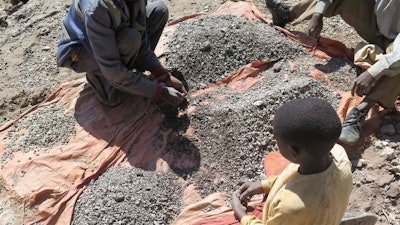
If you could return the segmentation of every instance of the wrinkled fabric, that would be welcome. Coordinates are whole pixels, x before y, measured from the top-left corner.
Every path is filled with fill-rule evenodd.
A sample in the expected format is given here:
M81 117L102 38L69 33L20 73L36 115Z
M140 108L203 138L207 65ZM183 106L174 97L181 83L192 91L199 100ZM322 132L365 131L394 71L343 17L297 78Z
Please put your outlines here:
M119 166L139 167L148 170L166 171L172 168L187 170L197 168L200 149L194 149L178 158L170 152L165 151L169 135L173 131L160 128L160 124L163 120L163 114L158 110L158 106L148 99L137 96L124 96L121 104L113 108L103 106L97 100L93 91L88 86L84 78L62 84L43 102L22 113L17 117L0 127L0 155L4 154L8 150L12 137L20 133L11 130L13 124L21 119L28 118L39 109L54 104L62 104L65 114L72 114L76 118L75 135L65 144L60 143L43 152L38 148L39 156L32 152L16 153L11 160L6 161L0 171L2 193L15 200L18 207L25 210L26 216L25 223L41 222L45 224L70 224L74 205L78 197L84 190L90 182L98 177L110 167ZM257 77L259 73L271 66L273 62L265 61L257 61L238 69L226 78L213 84L209 88L190 94L192 99L203 93L220 88L225 88L231 92L242 93L251 88L262 79L269 79ZM183 198L186 204L202 201L187 212L192 216L199 216L203 218L208 218L210 214L202 214L202 210L211 202L217 211L208 212L215 216L228 211L226 207L221 208L227 195L223 193L217 193L202 200L192 185L184 186ZM270 23L254 6L250 1L227 1L215 12L210 15L231 14ZM327 58L333 56L352 57L351 52L342 43L327 39L321 39L320 44L312 51L316 56ZM205 15L188 15L168 26L156 50L158 55L164 54L167 50L167 43L179 21ZM343 93L338 113L342 119L353 104L357 103L359 99L347 93ZM291 32L281 29L288 37L300 43L310 50L313 46L313 42L303 33ZM186 132L189 136L195 132L190 126ZM186 221L194 221L191 217L179 216ZM195 107L189 106L187 113L195 112ZM256 198L253 205L259 204L262 200ZM271 173L272 169L266 168L266 174ZM379 117L375 117L375 122L379 121ZM191 224L178 222L174 224ZM274 170L279 167L273 166Z

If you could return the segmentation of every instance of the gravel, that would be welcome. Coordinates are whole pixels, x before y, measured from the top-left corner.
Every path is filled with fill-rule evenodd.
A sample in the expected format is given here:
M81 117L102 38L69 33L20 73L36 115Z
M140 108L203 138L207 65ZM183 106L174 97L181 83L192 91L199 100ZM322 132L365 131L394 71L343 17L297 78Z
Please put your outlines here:
M233 71L251 62L258 60L271 60L281 58L293 58L294 55L305 54L303 48L297 44L287 39L279 32L265 23L256 22L230 15L216 16L186 21L179 24L174 34L172 41L169 42L170 53L166 58L166 64L171 69L175 69L181 72L191 88L195 90L219 80L228 75Z
M109 169L96 180L91 182L89 186L80 196L74 208L73 225L87 225L92 224L100 225L113 224L136 225L142 224L157 225L169 225L179 212L182 204L182 191L175 175L167 173L151 171L146 171L139 168L123 168L119 167Z
M51 149L56 143L66 144L75 134L75 127L76 121L73 115L74 114L66 113L62 105L58 103L59 104L50 105L40 108L31 115L23 118L14 123L7 133L8 137L12 140L8 143L7 150L2 156L2 160L11 157L12 153L18 151L27 152L39 149Z
M280 77L271 77L243 94L232 94L219 101L211 100L206 97L200 99L196 99L197 109L189 118L191 125L196 131L196 139L192 138L193 143L201 152L201 166L208 169L206 171L200 170L193 174L191 178L197 189L203 197L215 192L220 191L231 193L238 188L238 182L245 180L257 180L263 172L263 158L269 152L278 150L272 132L272 123L274 111L285 102L296 98L315 97L326 99L334 105L337 104L336 92L311 78L303 77L287 81ZM210 102L204 106L202 102Z

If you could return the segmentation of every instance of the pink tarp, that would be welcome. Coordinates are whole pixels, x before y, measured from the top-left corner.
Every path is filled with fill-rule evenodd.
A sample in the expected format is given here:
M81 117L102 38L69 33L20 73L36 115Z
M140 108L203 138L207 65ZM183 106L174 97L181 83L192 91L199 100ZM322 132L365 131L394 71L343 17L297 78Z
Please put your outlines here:
M125 97L124 102L116 108L105 107L99 104L94 94L86 84L85 78L60 85L45 102L35 106L0 128L0 155L7 151L12 137L15 133L10 136L8 132L12 124L22 118L28 117L37 110L48 105L58 103L62 105L66 113L73 114L78 122L75 128L76 133L67 144L56 144L51 150L39 154L18 152L9 160L4 163L1 171L2 189L7 192L7 196L12 198L26 210L27 217L22 220L30 223L41 221L45 224L70 224L74 205L79 195L92 179L96 178L109 168L118 165L140 167L150 170L167 170L172 167L177 168L187 169L195 166L195 159L200 153L198 149L188 154L183 154L179 159L165 151L167 136L173 131L160 129L160 124L163 120L163 115L149 100L138 97ZM234 72L228 77L203 90L190 94L190 99L195 97L226 85L231 91L244 92L261 80L256 75L273 62L259 61L250 64ZM327 39L321 39L318 46L313 45L313 41L301 34L279 29L291 38L301 43L318 55L325 58L332 54L343 56L350 59L353 54L339 42ZM250 1L227 1L215 12L209 15L226 14L232 14L264 22L269 22L254 6ZM167 27L157 51L160 56L167 50L165 44L175 28L176 22ZM195 193L193 186L189 186L185 191L186 203L192 203L200 199L199 195ZM343 102L348 106L340 108L339 115L343 117L348 109L357 99L345 95ZM194 131L189 127L187 132L188 136ZM195 15L184 18L189 19L194 17L208 15ZM195 109L189 106L188 113Z

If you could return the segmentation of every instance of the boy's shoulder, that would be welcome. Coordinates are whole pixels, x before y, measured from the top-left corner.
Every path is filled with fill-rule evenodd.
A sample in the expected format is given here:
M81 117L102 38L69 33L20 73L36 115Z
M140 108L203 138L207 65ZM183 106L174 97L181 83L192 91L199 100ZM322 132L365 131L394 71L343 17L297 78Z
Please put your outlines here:
M334 160L333 160L337 168L343 172L351 175L351 163L345 150L341 145L337 144L335 144L331 151L332 157L333 155Z

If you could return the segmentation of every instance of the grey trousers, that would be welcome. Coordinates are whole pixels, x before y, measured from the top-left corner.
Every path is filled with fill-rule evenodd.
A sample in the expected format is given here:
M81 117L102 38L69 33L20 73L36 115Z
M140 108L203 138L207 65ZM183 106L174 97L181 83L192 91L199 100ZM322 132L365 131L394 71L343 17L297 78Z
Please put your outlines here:
M333 0L333 2L327 9L323 16L326 17L332 17L338 15L348 24L353 27L360 36L369 43L379 45L383 50L394 40L389 40L383 36L378 34L378 29L376 20L376 16L374 12L375 0ZM317 0L302 0L296 4L291 7L290 12L293 16L294 21L292 22L294 25L302 21L310 19L314 13Z

